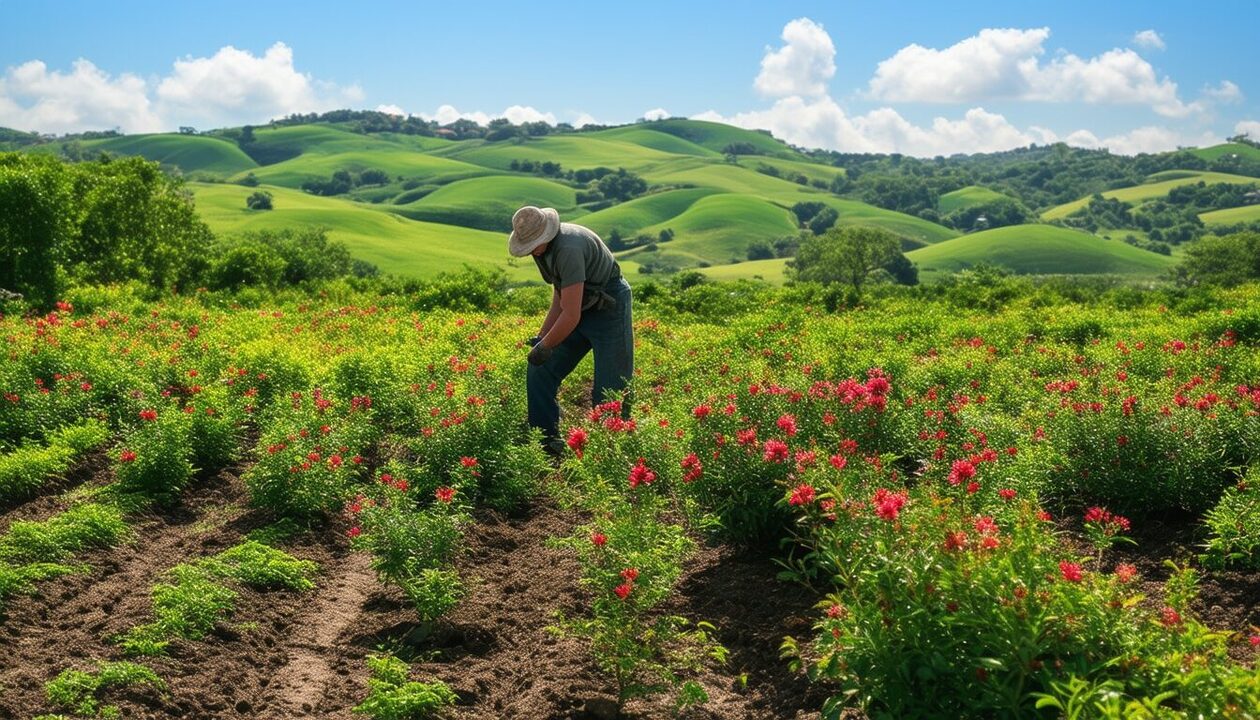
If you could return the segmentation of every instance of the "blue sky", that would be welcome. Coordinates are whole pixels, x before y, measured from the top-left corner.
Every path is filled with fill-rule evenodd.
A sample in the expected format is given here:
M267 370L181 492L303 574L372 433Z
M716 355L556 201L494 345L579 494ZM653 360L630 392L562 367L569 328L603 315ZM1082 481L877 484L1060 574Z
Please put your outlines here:
M381 108L445 119L461 114L481 119L502 115L562 122L628 122L649 114L701 117L768 129L796 144L851 150L901 151L919 155L986 150L1057 140L1127 152L1205 144L1246 129L1260 137L1260 50L1254 40L1260 9L1256 2L1059 2L1050 3L828 2L444 3L132 2L0 1L0 125L51 133L120 126L126 132L264 122L275 115L340 107Z

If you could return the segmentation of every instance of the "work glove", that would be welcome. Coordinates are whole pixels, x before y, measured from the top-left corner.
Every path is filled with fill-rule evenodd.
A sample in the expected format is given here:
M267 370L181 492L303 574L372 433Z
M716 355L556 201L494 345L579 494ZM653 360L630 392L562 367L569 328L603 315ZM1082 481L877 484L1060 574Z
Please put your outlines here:
M542 341L540 335L534 335L527 340L526 344L532 347Z
M544 346L541 341L533 345L528 354L528 362L533 365L538 366L544 364L552 355L554 349Z

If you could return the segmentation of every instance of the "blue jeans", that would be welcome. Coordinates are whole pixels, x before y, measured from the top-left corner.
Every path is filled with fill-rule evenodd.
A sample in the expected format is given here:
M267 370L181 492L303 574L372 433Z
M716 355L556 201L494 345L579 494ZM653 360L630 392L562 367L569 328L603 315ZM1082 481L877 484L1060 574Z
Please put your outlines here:
M542 365L528 365L527 378L528 423L542 431L545 441L558 438L560 413L557 396L561 381L572 372L589 351L594 351L594 383L592 393L592 404L614 399L623 400L622 417L628 419L631 399L628 395L621 397L633 374L632 291L623 277L608 283L605 291L616 299L616 307L600 310L589 310L582 312L578 325Z

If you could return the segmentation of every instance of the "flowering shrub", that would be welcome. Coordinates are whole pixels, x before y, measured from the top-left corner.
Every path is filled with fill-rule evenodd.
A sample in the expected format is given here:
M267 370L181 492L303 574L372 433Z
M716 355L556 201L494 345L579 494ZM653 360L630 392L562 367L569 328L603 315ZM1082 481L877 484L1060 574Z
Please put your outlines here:
M1215 567L1231 565L1260 570L1260 468L1252 470L1245 479L1225 490L1216 506L1205 515L1205 522L1210 534L1205 547L1204 561Z
M374 486L347 504L346 513L353 524L349 531L353 547L372 553L372 566L381 581L397 585L408 597L423 623L431 623L455 606L462 595L463 588L453 563L463 537L463 528L470 520L464 509L464 502L455 488L446 487L436 488L428 497L418 496L406 479L382 473Z
M353 481L363 474L363 454L379 432L372 423L371 411L353 407L327 397L318 388L308 397L303 393L293 392L289 405L276 408L266 431L259 440L255 450L256 462L243 476L254 504L271 509L280 515L311 518L339 509L351 494Z

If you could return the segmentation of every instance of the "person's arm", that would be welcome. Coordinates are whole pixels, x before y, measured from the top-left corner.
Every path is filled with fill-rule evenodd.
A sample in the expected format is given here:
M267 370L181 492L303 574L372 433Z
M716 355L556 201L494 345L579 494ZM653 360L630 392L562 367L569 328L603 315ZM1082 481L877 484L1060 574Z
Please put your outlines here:
M553 294L550 307L538 335L540 339L546 337L561 313L561 294L559 290L553 287Z
M559 290L559 301L557 305L553 296L553 310L558 306L559 310L554 320L542 338L541 344L548 348L553 348L562 343L577 326L581 317L581 308L583 296L584 282L576 282ZM550 311L547 319L551 319Z

